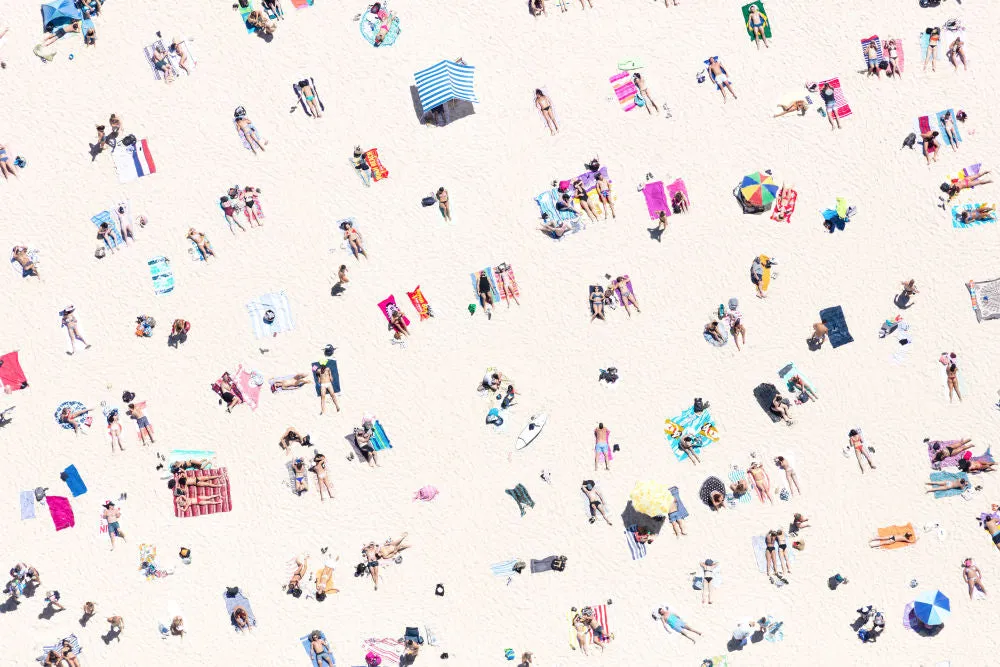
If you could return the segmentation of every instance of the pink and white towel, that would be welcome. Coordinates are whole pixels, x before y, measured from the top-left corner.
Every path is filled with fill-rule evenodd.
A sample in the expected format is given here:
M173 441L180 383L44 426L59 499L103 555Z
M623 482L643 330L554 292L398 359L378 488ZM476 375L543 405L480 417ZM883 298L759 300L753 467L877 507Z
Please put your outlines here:
M833 89L835 101L835 111L839 119L843 118L852 114L852 111L844 95L838 78L833 78L827 80L819 81L817 90L822 90L828 82Z

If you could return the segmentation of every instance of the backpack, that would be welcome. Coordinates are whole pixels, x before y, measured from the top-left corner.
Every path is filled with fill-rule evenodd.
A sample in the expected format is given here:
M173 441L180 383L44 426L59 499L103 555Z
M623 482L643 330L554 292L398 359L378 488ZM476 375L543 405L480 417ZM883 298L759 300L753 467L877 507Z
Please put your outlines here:
M556 571L565 571L567 559L566 556L558 556L552 563L552 569Z
M911 132L911 133L907 135L903 142L903 147L907 147L911 149L914 149L917 138L915 133Z

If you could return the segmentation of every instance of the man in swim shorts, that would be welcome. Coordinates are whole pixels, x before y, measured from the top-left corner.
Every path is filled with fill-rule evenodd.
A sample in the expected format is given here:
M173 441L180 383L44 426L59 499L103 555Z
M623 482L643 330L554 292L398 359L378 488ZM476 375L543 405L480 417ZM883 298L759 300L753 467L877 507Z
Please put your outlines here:
M605 427L603 423L599 423L594 432L595 440L595 470L597 470L599 459L603 456L605 462L606 470L609 470L609 462L610 450L608 440L610 431Z

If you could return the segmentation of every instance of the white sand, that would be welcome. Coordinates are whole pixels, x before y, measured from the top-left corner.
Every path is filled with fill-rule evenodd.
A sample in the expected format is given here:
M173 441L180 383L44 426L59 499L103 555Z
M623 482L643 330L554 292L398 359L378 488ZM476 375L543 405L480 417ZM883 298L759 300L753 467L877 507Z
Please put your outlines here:
M683 1L679 7L596 0L597 9L532 19L522 3L399 3L403 32L396 46L376 51L360 38L352 19L366 4L327 3L288 13L271 44L245 34L229 4L183 1L147 8L111 1L98 22L99 47L84 52L77 36L66 39L55 62L43 65L30 54L40 26L37 4L8 6L0 140L29 161L19 180L0 186L5 242L41 248L43 284L5 274L0 353L17 348L32 388L4 399L17 405L15 421L2 432L9 467L1 484L4 568L25 560L41 570L43 590L0 618L0 663L30 664L42 645L75 631L85 647L82 665L203 664L307 665L297 638L318 627L331 639L339 664L361 664L363 637L400 637L406 625L431 625L443 640L420 663L447 649L453 665L501 664L505 647L535 652L537 665L569 665L582 659L567 644L566 610L611 598L613 641L602 664L692 664L721 653L737 620L771 613L786 621L784 642L750 646L730 664L932 664L949 656L953 665L988 664L999 643L989 634L995 603L967 600L959 562L975 557L992 592L1000 578L996 551L973 519L995 499L995 477L978 476L984 490L973 502L924 496L928 467L921 439L973 437L982 450L995 426L996 323L976 324L963 282L998 277L995 224L958 232L933 204L945 175L997 153L989 31L998 14L984 2L920 11L915 2L767 3L775 34L772 49L757 51L742 30L738 3ZM263 397L260 410L225 414L208 385L240 361L267 376L306 371L325 343L335 343L344 387L341 414L318 416L313 391ZM556 244L536 231L534 197L553 179L573 176L597 152L616 183L618 217ZM712 514L696 498L701 481L752 451L795 455L803 499ZM214 448L232 476L233 513L175 520L153 451ZM643 561L629 561L618 515L639 478L677 484L691 513L684 540L664 533ZM95 404L129 389L148 401L158 446L142 449L126 423L126 452L111 455L101 426L78 438L54 426L51 413L62 399ZM477 113L442 129L418 126L409 92L416 70L458 55L477 67ZM288 424L310 433L329 459L336 501L289 494L278 438ZM92 163L86 147L112 111L152 147L159 173L121 187L107 153ZM675 463L662 437L662 423L696 397L710 399L723 434L697 467ZM812 519L789 586L776 591L753 565L750 536L787 524L795 510ZM972 28L969 73L920 73L917 33L957 11ZM801 193L792 225L743 215L729 193L745 173L766 168ZM835 133L820 116L770 118L783 91L838 75L854 112ZM750 392L794 359L822 399L797 410L794 428L770 424ZM18 521L17 491L39 485L64 494L58 472L75 462L91 490L73 502L77 527L55 533L44 506L35 521ZM898 146L918 116L952 106L971 115L959 154L945 147L936 166ZM92 217L123 191L151 221L132 249L97 262ZM287 559L327 546L342 557L335 581L341 592L323 603L283 595ZM661 245L649 240L644 200L634 189L647 172L687 181L693 210L672 220ZM513 264L521 286L521 306L469 318L469 272L503 260ZM588 525L578 482L592 476L592 428L601 419L623 447L610 472L597 473L616 526ZM671 121L616 109L607 79L625 57L642 57L653 98L673 111ZM155 82L141 52L157 31L194 37L199 69L170 86ZM950 595L955 613L937 639L923 639L899 627L911 579ZM630 273L643 313L588 325L586 287L605 273ZM243 306L252 296L283 287L290 296L298 328L270 342L253 340ZM494 435L482 424L488 405L472 389L491 364L512 374L522 395L503 435ZM907 314L916 338L903 365L890 362L893 343L875 336L901 280L913 276L922 290ZM420 283L438 317L414 324L408 350L391 346L376 303L392 292L415 321L405 293ZM260 186L267 217L263 228L230 236L214 202L234 182ZM350 575L362 544L406 532L414 545L379 588ZM874 33L904 37L907 66L902 81L864 80L859 39ZM376 471L347 460L347 435L364 412L376 412L395 444ZM749 336L744 352L707 346L700 330L720 301L741 299ZM940 521L948 536L883 554L865 546L879 525ZM810 354L804 342L821 308L842 303L856 342ZM155 543L169 566L179 546L192 547L195 561L163 581L147 582L137 574L139 542ZM568 555L567 572L521 576L509 587L489 574L491 562ZM346 164L353 145L378 146L391 178L365 190ZM111 553L97 531L101 502L128 491L121 522L130 542ZM259 625L250 638L232 632L221 597L234 584L249 594ZM712 607L702 606L688 574L707 556L723 562L726 580ZM869 602L886 611L888 629L876 645L862 646L849 626L854 609ZM727 103L694 76L704 58L720 54L740 98ZM695 644L665 635L647 614L668 601L704 636ZM857 423L876 447L878 470L863 474L838 452ZM231 125L232 108L243 105L271 145L258 158L243 149ZM327 107L321 122L293 112L292 82L312 75ZM765 303L753 298L749 261L761 251L780 259L779 274ZM341 250L332 221L355 215L372 259L358 263ZM57 312L72 302L92 349L68 358ZM965 403L949 405L937 357L943 349L960 355ZM859 210L846 232L827 235L817 214L841 195ZM144 262L159 253L172 257L178 289L155 297ZM547 409L551 422L532 448L511 457L514 437L533 411ZM551 139L533 107L531 91L547 85L563 130ZM206 232L219 255L207 264L188 261L187 227ZM174 605L182 609L189 636L160 642L155 629ZM443 183L453 200L453 227L418 200ZM538 505L521 519L503 489L525 483ZM193 322L190 340L177 351L163 344L175 316ZM45 589L58 588L68 609L47 621L38 618ZM127 619L122 640L105 647L103 618L116 613ZM151 340L132 336L137 314L152 314L160 324ZM352 284L343 297L328 296L339 264L350 266ZM611 391L597 386L597 370L610 362L623 378ZM97 601L99 617L83 630L76 621L85 600ZM433 503L412 503L410 494L427 483L443 492ZM839 571L851 582L831 593L825 581ZM962 201L996 200L992 186ZM551 468L552 487L537 477Z

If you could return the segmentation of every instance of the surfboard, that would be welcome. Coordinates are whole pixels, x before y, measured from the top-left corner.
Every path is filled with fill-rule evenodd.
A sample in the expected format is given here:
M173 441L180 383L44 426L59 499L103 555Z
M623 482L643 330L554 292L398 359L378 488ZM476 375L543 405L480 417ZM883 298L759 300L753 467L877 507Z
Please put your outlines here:
M541 432L547 421L547 416L544 412L532 416L527 426L522 431L517 438L515 447L517 450L524 449L536 439Z

